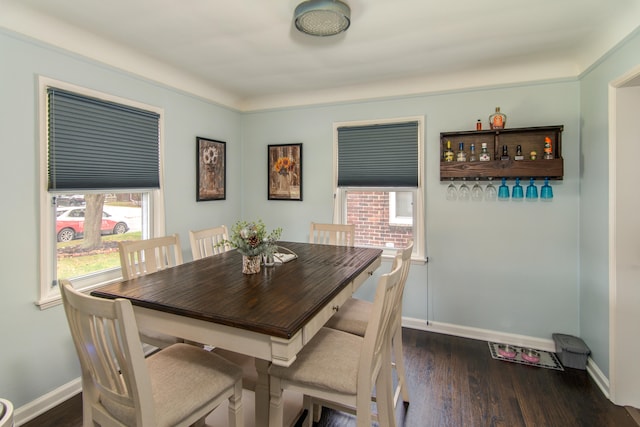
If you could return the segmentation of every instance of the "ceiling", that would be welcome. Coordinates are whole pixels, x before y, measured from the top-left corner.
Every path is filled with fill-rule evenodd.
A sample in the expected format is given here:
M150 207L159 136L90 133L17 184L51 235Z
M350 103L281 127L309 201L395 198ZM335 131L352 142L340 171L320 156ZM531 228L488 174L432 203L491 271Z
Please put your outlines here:
M535 1L461 0L345 0L351 7L351 27L341 36L318 38L298 33L292 23L293 12L300 0L0 0L0 26L126 70L244 111L285 106L381 97L553 79L575 78L640 25L640 0L539 0Z

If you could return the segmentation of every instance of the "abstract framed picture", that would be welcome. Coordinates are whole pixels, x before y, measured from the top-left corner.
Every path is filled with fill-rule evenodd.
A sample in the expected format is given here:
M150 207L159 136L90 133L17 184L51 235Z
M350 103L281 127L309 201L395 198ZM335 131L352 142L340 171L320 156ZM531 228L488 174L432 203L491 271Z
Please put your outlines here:
M268 200L287 200L302 201L302 143L294 144L268 145Z
M226 144L225 142L199 137L196 138L197 168L197 201L222 200L226 199Z

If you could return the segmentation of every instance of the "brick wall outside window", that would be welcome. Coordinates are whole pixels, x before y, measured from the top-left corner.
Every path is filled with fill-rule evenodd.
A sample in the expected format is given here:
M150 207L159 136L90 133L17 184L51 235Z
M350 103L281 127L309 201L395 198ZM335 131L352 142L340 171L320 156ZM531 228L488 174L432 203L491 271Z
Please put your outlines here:
M412 238L412 226L404 225L397 225L389 224L389 192L357 192L349 191L347 194L347 223L356 225L355 245L360 246L389 247L394 247L398 248L405 247Z

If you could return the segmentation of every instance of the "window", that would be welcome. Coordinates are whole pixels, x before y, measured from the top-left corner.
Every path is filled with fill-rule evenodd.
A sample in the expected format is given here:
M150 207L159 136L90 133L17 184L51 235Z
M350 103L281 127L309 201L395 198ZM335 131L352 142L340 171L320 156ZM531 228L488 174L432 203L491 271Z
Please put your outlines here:
M414 241L414 258L425 259L424 237L423 170L423 117L413 117L404 119L358 122L334 123L334 135L336 206L333 222L356 224L356 245L387 249L404 247L410 240Z
M60 302L58 279L69 278L76 288L85 289L122 278L116 241L144 239L164 234L164 214L160 186L162 174L161 149L162 145L161 128L162 113L160 109L41 77L39 81L40 109L41 215L41 279L39 305L42 309Z

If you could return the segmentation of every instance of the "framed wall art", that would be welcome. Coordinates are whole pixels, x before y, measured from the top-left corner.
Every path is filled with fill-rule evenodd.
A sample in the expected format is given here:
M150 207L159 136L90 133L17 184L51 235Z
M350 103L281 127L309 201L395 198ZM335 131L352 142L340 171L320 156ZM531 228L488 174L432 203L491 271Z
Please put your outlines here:
M196 138L197 168L197 201L222 200L226 199L226 144L225 142L199 137Z
M296 143L297 144L268 145L268 200L289 200L302 201L302 143Z

